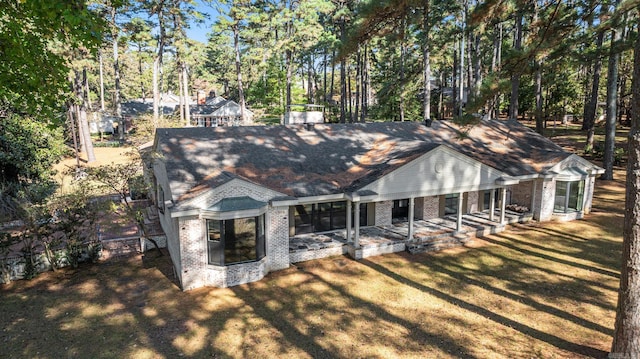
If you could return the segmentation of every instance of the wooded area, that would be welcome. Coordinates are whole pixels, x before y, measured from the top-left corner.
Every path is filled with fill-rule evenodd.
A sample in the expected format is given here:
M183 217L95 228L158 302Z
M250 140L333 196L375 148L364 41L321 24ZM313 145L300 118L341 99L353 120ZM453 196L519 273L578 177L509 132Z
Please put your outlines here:
M14 209L16 201L39 202L52 192L49 168L65 151L65 142L85 152L89 163L94 159L88 120L95 113L122 119L122 102L134 99L147 99L154 104L148 118L151 129L163 125L162 94L175 93L181 98L174 125L190 124L189 100L214 91L251 109L260 119L279 118L290 104L316 104L325 106L325 121L345 123L372 121L427 121L445 119L472 121L474 117L535 119L537 132L544 133L548 121L581 121L585 136L585 153L602 152L606 179L612 179L614 162L625 151L615 147L615 127L633 125L631 140L637 137L640 78L639 0L585 1L499 0L483 2L464 0L447 1L437 0L298 0L294 1L252 0L197 1L191 0L73 0L29 1L4 1L0 6L0 148L1 206ZM629 144L628 194L625 259L638 257L639 234L636 193L637 143L636 139ZM616 322L617 335L613 351L634 357L640 355L640 317ZM639 292L637 261L623 266L620 311L636 311ZM210 27L207 44L189 39L186 30L199 23ZM604 145L594 141L594 127L605 125L607 136ZM117 138L124 140L124 125L119 125ZM205 8L219 15L209 18L201 11Z

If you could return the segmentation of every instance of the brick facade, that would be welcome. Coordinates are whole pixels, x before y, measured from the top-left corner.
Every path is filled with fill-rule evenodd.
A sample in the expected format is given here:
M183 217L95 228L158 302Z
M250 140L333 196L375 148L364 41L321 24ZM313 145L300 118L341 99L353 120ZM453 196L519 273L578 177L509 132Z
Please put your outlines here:
M184 291L204 286L227 287L260 280L270 271L284 269L289 266L289 216L287 207L269 207L265 215L265 236L266 256L261 261L223 266L209 265L206 232L205 234L206 219L194 217L186 218L180 218L178 222L179 242L179 258L176 267ZM220 187L219 191L212 192L198 199L190 204L204 209L224 198L248 196L257 200L267 202L274 193L267 190L262 190L248 183L237 181Z
M392 225L392 217L393 201L383 201L381 202L377 202L375 206L375 225L379 226L388 225Z
M509 189L511 193L511 201L506 204L517 204L531 209L532 207L533 181L523 181L516 185L511 186Z
M179 223L179 233L181 253L180 257L182 266L181 271L178 275L181 279L183 290L187 290L197 288L208 284L206 280L205 273L207 262L207 252L204 226L206 221L196 218L180 218Z
M590 176L585 180L584 191L584 198L583 211L586 215L587 214L591 212L592 202L594 190L595 182L595 178L594 176Z
M440 205L438 196L429 196L424 198L423 215L423 219L427 220L428 219L439 218L439 209Z
M466 213L471 213L478 212L479 208L479 192L477 191L467 192L467 205L465 214Z
M289 268L289 212L288 207L277 207L275 208L270 208L267 214L266 243L267 256L268 260L267 265L267 270L271 271Z
M536 196L536 212L534 212L534 219L541 221L548 221L552 219L555 197L555 190L556 184L555 180L546 180L539 182L539 195Z

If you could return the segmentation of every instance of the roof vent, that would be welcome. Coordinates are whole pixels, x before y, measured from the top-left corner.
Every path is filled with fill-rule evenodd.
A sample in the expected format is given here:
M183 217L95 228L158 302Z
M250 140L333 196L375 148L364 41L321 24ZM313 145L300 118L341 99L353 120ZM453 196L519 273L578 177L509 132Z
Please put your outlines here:
M424 120L424 125L427 127L431 127L433 120L429 118L428 118Z
M309 131L314 129L314 123L306 123L304 124L307 131L308 129Z

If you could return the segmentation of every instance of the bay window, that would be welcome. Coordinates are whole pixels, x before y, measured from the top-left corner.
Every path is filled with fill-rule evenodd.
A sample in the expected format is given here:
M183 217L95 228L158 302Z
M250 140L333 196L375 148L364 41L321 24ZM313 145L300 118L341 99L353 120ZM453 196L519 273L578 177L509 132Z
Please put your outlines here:
M265 232L264 215L254 217L240 218L221 220L207 219L207 239L209 264L216 265L226 265L254 261L262 259L265 255Z
M556 186L554 206L554 213L564 213L580 211L582 210L583 197L584 191L584 181L557 181Z

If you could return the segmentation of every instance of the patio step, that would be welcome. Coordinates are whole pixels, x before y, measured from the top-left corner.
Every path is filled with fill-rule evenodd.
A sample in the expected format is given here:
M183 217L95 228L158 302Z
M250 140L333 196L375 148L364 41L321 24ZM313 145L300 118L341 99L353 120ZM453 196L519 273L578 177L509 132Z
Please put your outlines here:
M414 254L432 251L436 251L448 248L455 247L463 245L468 242L472 237L466 234L459 233L453 235L449 234L436 236L435 239L431 238L427 241L425 241L414 243L407 243L406 248L407 252Z

